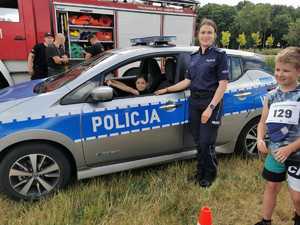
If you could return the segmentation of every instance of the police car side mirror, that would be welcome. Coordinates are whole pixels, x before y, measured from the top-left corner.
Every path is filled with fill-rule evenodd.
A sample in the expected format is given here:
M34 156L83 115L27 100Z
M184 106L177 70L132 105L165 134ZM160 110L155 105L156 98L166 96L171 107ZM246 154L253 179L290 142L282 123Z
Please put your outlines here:
M108 101L113 99L113 89L111 87L105 86L101 86L96 88L91 92L91 96L93 100L93 101L97 102L102 101Z

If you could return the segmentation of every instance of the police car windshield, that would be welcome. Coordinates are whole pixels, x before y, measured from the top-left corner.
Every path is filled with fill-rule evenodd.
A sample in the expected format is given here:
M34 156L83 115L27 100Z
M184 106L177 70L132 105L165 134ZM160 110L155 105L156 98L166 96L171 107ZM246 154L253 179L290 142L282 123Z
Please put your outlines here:
M44 93L52 91L57 89L65 85L78 77L84 72L88 70L96 65L102 61L113 55L113 53L111 52L105 52L103 53L98 55L88 60L77 65L72 67L68 70L63 73L58 74L49 78L38 84L34 87L34 92L37 93Z

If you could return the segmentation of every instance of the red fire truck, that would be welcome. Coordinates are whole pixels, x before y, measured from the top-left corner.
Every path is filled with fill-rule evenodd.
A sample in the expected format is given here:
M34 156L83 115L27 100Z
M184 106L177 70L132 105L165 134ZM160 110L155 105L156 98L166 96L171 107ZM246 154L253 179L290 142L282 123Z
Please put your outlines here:
M43 41L43 33L51 31L57 33L63 33L66 37L65 47L70 56L71 60L75 61L83 58L82 51L88 44L87 37L91 32L96 33L106 49L130 46L130 38L147 36L166 35L171 35L176 36L176 45L191 45L193 41L195 22L195 6L198 4L193 0L149 0L145 1L135 0L113 0L109 1L97 0L1 0L0 5L0 76L6 78L6 85L15 84L30 78L27 74L27 57L29 52L36 43ZM5 85L5 81L1 82Z

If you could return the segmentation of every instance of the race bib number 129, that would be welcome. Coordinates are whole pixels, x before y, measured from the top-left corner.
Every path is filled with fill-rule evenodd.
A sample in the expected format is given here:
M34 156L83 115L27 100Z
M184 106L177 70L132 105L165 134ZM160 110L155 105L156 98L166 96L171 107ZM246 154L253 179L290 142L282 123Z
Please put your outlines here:
M281 123L293 125L298 125L299 121L300 107L300 102L292 101L288 101L286 102L280 102L271 104L269 111L268 117L266 123Z

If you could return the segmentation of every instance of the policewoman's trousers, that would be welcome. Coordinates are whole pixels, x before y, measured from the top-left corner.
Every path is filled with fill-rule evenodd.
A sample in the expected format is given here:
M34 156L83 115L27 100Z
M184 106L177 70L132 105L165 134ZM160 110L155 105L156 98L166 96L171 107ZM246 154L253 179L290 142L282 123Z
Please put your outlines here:
M197 148L197 175L198 179L205 179L209 181L213 181L217 174L217 166L218 164L215 149L215 145L217 137L218 129L220 124L220 120L222 115L222 107L219 105L214 109L212 115L206 124L201 123L201 116L204 111L207 107L211 100L211 98L202 99L196 98L190 98L189 111L190 126L193 138L196 144Z

